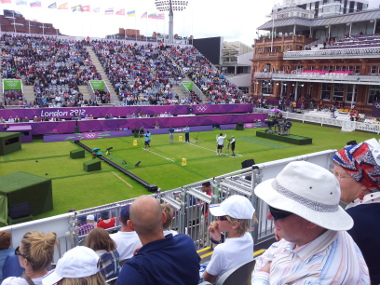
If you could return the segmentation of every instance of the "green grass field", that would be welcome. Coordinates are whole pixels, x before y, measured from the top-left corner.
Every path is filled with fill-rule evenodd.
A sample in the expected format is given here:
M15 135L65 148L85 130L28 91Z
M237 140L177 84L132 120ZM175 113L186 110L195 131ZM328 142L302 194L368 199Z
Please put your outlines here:
M175 143L169 144L169 135L151 135L151 152L143 150L143 138L137 138L138 146L133 146L134 137L126 137L81 141L91 148L100 147L105 155L105 148L113 147L111 154L107 157L121 165L123 159L126 163L125 168L150 183L159 186L163 191L176 188L187 184L225 174L240 169L242 161L253 158L257 164L273 160L330 149L340 149L349 141L354 139L358 142L378 136L374 134L360 132L344 133L339 129L299 123L293 123L292 134L313 138L313 144L301 146L278 142L256 137L255 132L260 129L246 129L242 131L230 130L226 131L228 138L236 135L236 150L237 156L216 156L216 137L222 131L218 130L207 132L191 133L190 138L193 143L187 144L179 141L179 136L184 134L175 134ZM41 215L35 218L40 218L64 213L71 209L78 210L135 197L144 194L150 194L147 190L135 181L103 162L101 171L87 172L83 170L83 162L92 159L91 154L86 151L86 157L81 159L70 159L69 151L80 147L71 142L44 143L41 139L34 142L22 145L22 150L11 154L0 157L0 174L4 175L18 171L22 171L51 178L53 182L53 194L54 210ZM182 158L187 159L187 166L182 166ZM139 167L134 166L138 161L142 161Z

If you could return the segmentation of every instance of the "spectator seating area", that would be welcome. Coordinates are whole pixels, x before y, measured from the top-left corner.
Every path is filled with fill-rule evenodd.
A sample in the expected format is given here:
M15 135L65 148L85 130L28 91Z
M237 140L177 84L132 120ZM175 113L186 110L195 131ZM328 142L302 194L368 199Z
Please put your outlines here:
M24 85L34 85L35 101L29 103L27 107L37 106L77 106L83 104L83 96L79 91L78 86L85 84L90 80L102 80L100 75L91 61L85 46L86 41L74 41L58 39L53 37L25 36L18 35L14 37L13 36L4 34L0 39L2 47L2 57L1 62L3 79L22 79ZM4 103L14 103L10 99Z
M210 63L208 59L203 56L194 46L178 47L173 47L170 48L170 54L176 62L191 79L202 91L207 98L207 102L222 103L239 103L247 100L242 91L237 88L237 86L231 83ZM199 98L194 98L196 103Z
M358 34L360 35L352 35L350 36L346 35L346 36L341 38L337 38L334 40L330 40L327 44L325 48L327 49L348 48L360 48L375 47L379 47L380 45L380 35L376 34L372 35L362 35Z
M119 97L120 102L124 105L158 104L163 105L178 104L180 99L173 89L173 83L177 84L184 76L177 66L167 55L165 48L159 45L150 43L146 45L128 44L118 41L92 41L93 48L108 76Z
M167 46L155 43L127 43L126 41L94 40L91 44L109 79L119 97L120 105L161 105L199 103L203 101L194 92L190 92L190 98L180 98L173 88L188 76L187 81L192 80L207 98L207 103L237 103L250 101L235 85L231 83L193 46ZM78 86L87 84L89 80L102 80L101 75L96 69L86 48L89 42L61 39L54 37L28 36L19 35L15 36L4 34L0 39L2 46L2 79L22 79L24 85L34 85L35 102L25 102L24 98L18 94L10 94L4 98L5 105L23 105L27 107L57 107L91 105L96 106L101 102L110 104L110 94L95 92L92 102L85 102Z

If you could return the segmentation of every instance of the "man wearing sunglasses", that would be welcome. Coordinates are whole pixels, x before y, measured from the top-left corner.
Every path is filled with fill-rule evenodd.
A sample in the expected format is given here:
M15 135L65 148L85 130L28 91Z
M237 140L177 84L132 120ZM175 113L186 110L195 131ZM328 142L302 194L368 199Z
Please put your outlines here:
M264 254L257 259L254 271L252 275L252 285L263 284L370 284L367 266L358 247L347 232L353 225L353 219L339 206L340 196L340 189L338 180L330 171L311 163L303 161L290 162L275 178L267 180L259 184L255 189L254 193L270 207L266 218L274 221L274 233L280 240L272 245Z

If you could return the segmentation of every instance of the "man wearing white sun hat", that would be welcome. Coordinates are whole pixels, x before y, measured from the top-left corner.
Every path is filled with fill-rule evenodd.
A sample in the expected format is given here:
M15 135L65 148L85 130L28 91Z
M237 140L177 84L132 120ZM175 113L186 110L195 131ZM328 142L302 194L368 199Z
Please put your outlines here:
M330 171L311 163L303 161L290 162L275 178L267 180L259 184L254 190L256 195L269 205L267 219L274 220L275 235L282 239L274 244L257 260L252 277L252 284L370 284L367 267L360 250L346 231L353 226L353 219L339 206L340 196L340 189L338 180Z
M207 266L203 276L205 281L214 282L226 271L234 267L253 260L253 240L251 235L249 232L249 221L255 217L253 217L255 210L250 200L243 196L238 195L234 195L229 197L220 204L212 204L209 208L211 214L216 217L217 221L214 221L209 227L211 237L210 239L214 245L214 251L211 259ZM222 237L221 232L228 233L228 237L225 241Z

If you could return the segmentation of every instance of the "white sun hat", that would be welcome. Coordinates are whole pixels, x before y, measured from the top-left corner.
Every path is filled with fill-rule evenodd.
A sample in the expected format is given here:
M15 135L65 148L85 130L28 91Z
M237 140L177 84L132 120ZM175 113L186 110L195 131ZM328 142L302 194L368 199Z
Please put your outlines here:
M269 205L275 208L293 213L317 225L327 229L338 231L351 229L353 226L353 220L339 205L341 191L338 179L328 170L310 162L302 161L296 161L290 163L279 173L275 179L269 179L259 184L254 191L256 195Z
M233 218L238 219L252 219L255 210L250 200L243 196L237 195L232 195L225 200L220 204L211 204L209 208L210 212L213 216L223 216L227 215Z
M87 247L83 246L78 246L66 252L59 260L55 269L52 271L45 277L42 280L43 285L52 285L57 283L64 278L82 278L91 276L96 274L99 270L99 256L91 249Z

